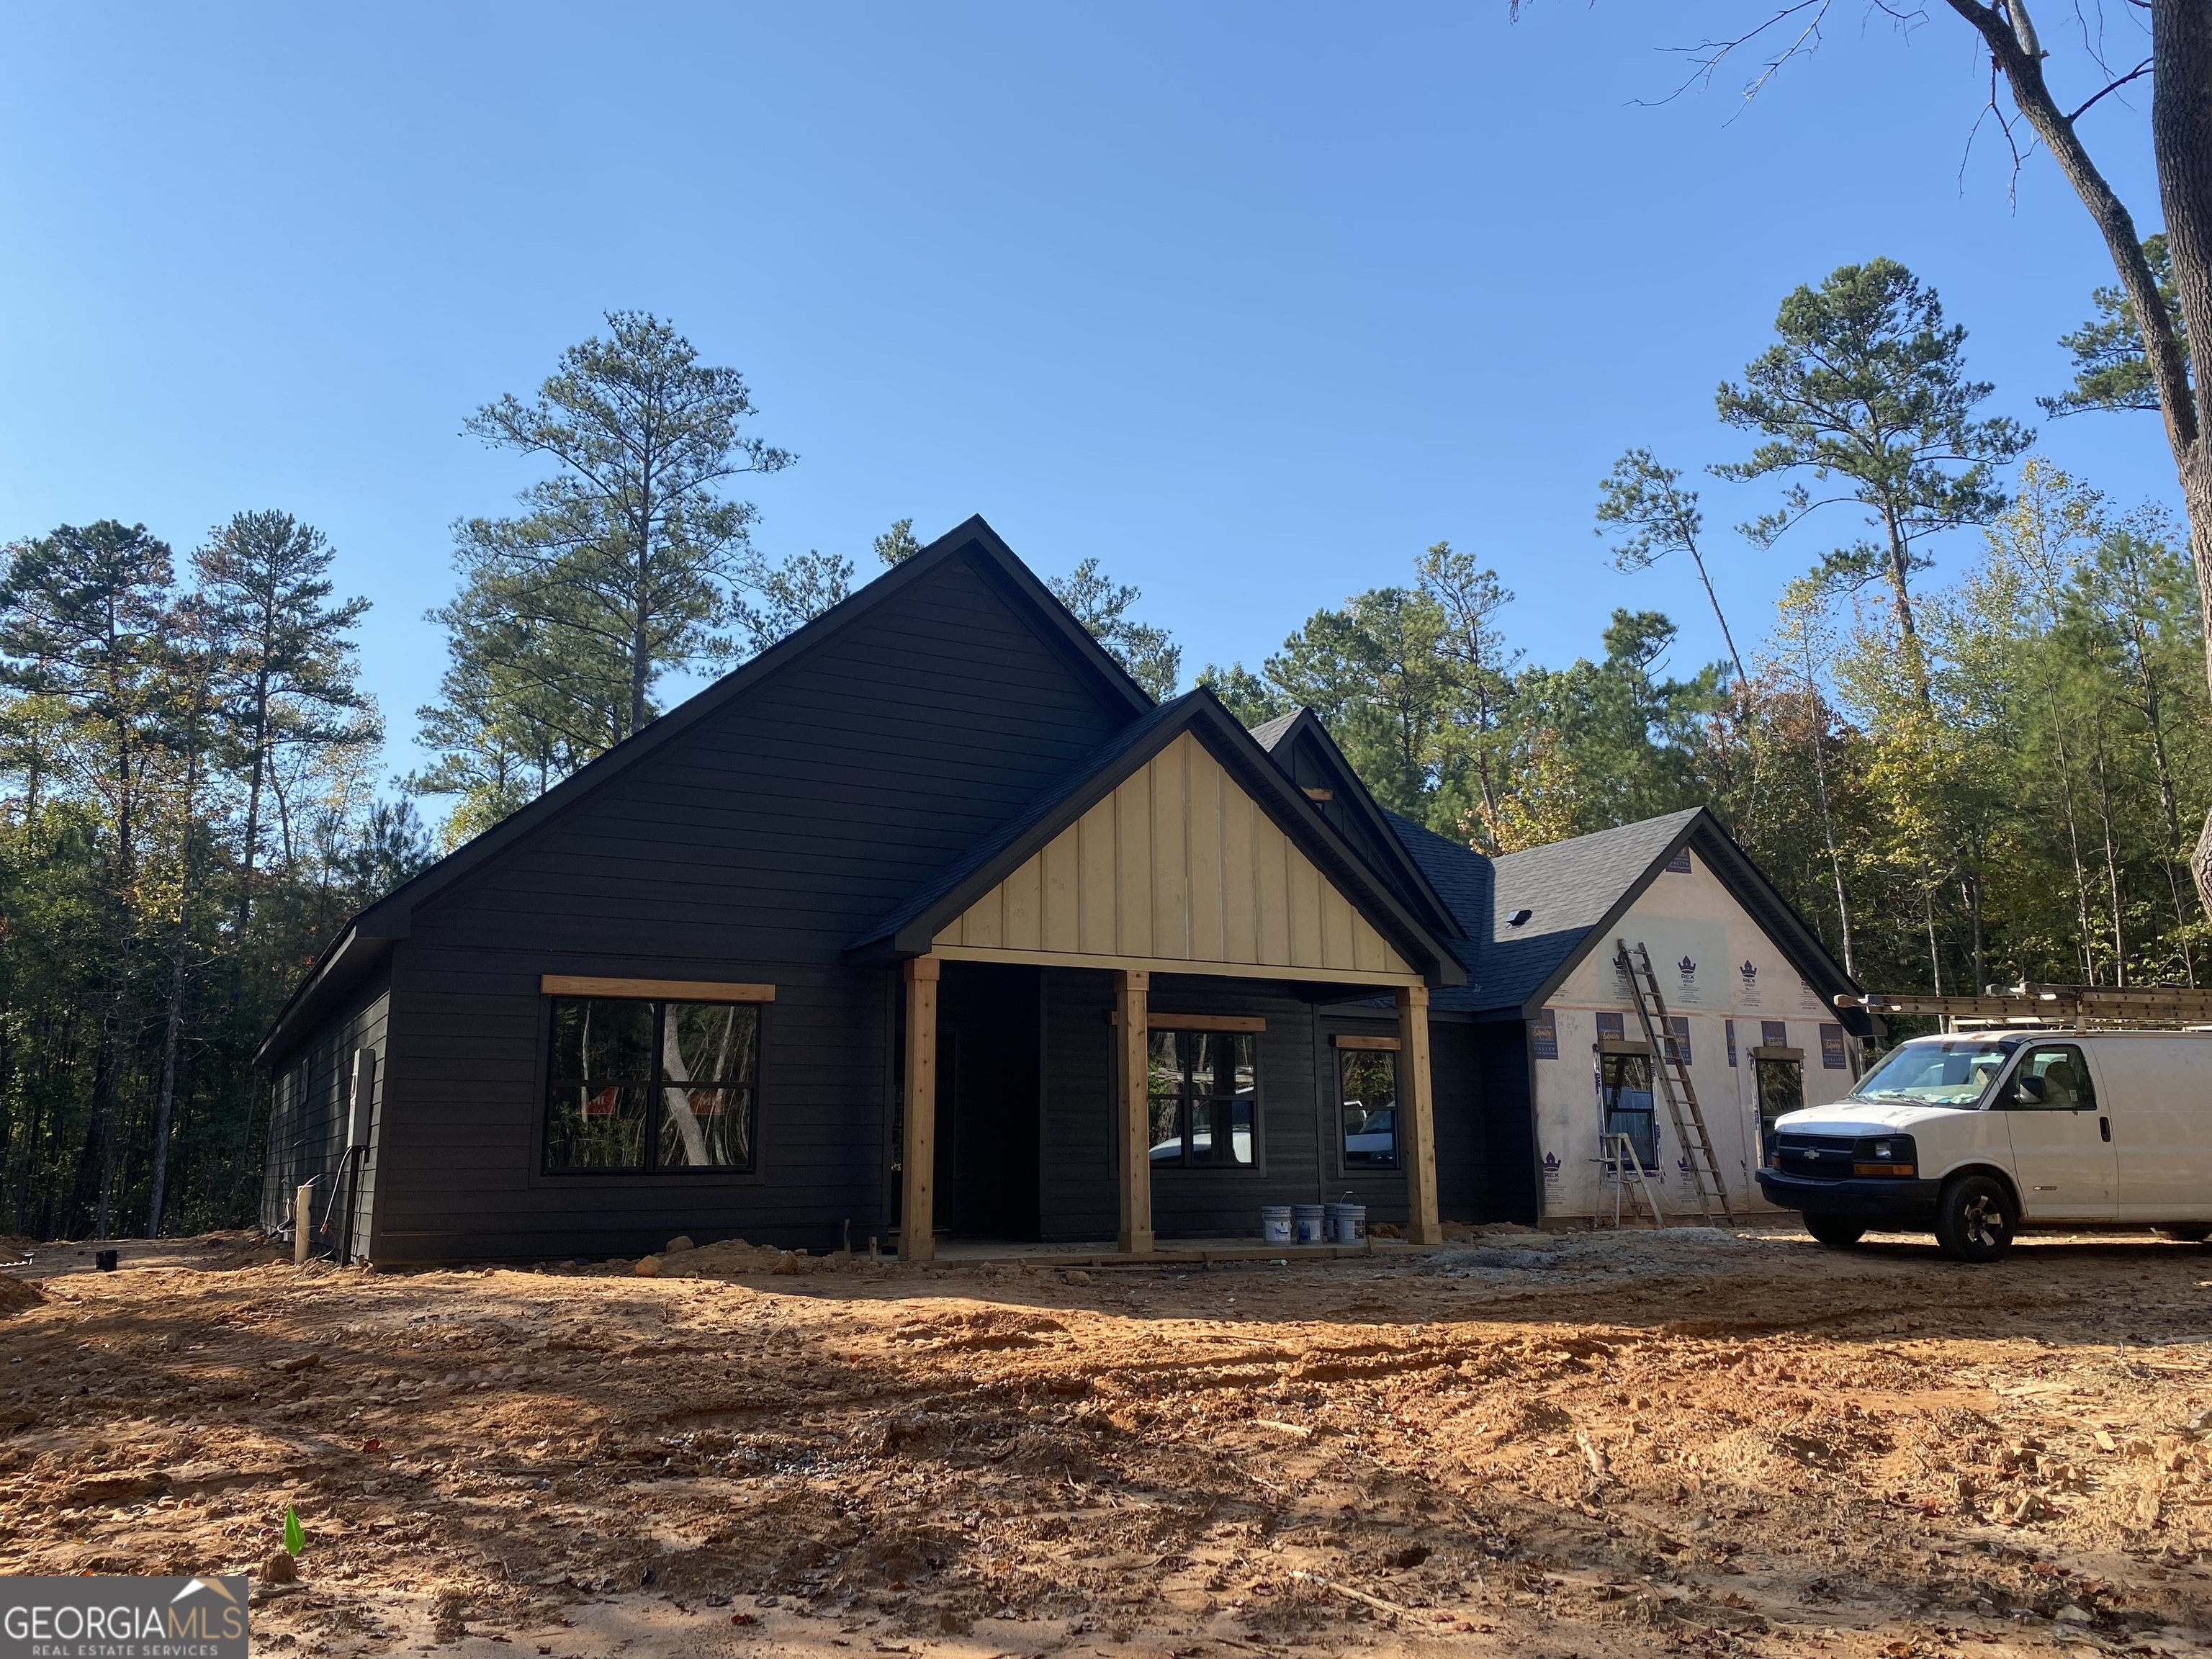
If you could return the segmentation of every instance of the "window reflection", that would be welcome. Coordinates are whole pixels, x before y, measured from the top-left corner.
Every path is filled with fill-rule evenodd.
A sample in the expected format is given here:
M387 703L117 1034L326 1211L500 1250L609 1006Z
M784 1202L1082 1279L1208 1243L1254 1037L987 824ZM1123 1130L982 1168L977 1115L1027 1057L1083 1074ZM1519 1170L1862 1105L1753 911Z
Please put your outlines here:
M1394 1168L1397 1166L1397 1054L1389 1051L1345 1049L1339 1051L1339 1076L1343 1164L1347 1170Z
M1256 1121L1256 1039L1252 1034L1154 1030L1149 1035L1151 1160L1154 1166L1249 1167L1254 1163Z
M753 1162L754 1097L760 1013L757 1006L562 997L553 1002L545 1165L549 1170L635 1170L650 1168L744 1170Z

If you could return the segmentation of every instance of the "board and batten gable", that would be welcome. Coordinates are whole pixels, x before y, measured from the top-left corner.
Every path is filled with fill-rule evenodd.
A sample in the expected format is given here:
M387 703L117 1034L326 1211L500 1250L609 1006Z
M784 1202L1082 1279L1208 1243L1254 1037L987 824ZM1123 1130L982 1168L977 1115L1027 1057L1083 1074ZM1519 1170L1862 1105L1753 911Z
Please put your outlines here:
M1668 1015L1690 1022L1691 1073L1730 1201L1738 1213L1771 1212L1753 1179L1758 1146L1755 1072L1751 1050L1762 1043L1767 1021L1783 1024L1788 1046L1802 1051L1805 1104L1827 1104L1850 1090L1856 1045L1779 947L1695 849L1686 850L1688 870L1660 870L1614 926L1590 937L1585 953L1546 1002L1557 1032L1557 1059L1532 1053L1533 1102L1544 1215L1565 1218L1612 1212L1613 1194L1599 1164L1601 1113L1597 1072L1598 1013L1619 1014L1628 1039L1641 1039L1633 994L1614 964L1615 939L1647 945ZM1657 1103L1660 1200L1671 1220L1695 1212L1695 1189L1678 1162L1681 1152L1662 1101ZM1622 1197L1624 1218L1642 1203L1632 1191ZM1729 1064L1729 1024L1735 1028L1735 1064Z
M1103 744L1130 719L982 562L959 556L812 647L414 910L410 934L396 945L380 1253L390 1260L628 1252L656 1247L676 1231L823 1247L883 1231L890 1211L883 1177L895 1075L893 969L849 965L842 951L853 932L917 889ZM549 1006L539 988L543 974L773 984L775 1000L763 1007L757 1164L750 1174L548 1175L541 1168Z
M1186 963L1208 972L1259 977L1326 976L1340 982L1418 983L1419 974L1194 735L1186 730L935 935L936 953L953 960L1009 953L1033 960L1062 959L1069 966Z

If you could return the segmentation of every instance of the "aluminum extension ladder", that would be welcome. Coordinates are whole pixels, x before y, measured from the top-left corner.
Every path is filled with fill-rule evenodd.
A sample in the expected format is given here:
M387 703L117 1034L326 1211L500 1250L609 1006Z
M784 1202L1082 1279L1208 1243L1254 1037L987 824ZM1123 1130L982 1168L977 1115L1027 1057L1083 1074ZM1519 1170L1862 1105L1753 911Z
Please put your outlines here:
M1654 1077L1685 1153L1701 1213L1708 1224L1712 1224L1716 1205L1725 1224L1734 1225L1733 1216L1711 1139L1686 1065L1676 1043L1646 945L1639 940L1632 952L1624 939L1617 939L1616 966L1632 987L1644 1036L1651 1050Z

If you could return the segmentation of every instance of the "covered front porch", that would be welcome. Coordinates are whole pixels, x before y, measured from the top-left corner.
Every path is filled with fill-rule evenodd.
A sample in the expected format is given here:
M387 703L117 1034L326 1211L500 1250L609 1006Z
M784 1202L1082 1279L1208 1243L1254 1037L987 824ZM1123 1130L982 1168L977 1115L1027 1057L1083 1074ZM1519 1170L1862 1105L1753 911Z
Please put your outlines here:
M900 1253L928 1260L944 1238L1019 1245L1112 1243L1123 1255L1149 1255L1167 1240L1261 1244L1261 1206L1351 1200L1422 1244L1440 1240L1427 988L1226 975L1146 969L1091 969L922 955L902 968L902 1061L896 1141Z
M851 946L860 958L896 962L901 982L890 1164L902 1255L927 1260L939 1236L1059 1241L1113 1237L1120 1253L1146 1255L1164 1238L1260 1238L1261 1206L1322 1202L1351 1192L1419 1242L1440 1241L1428 988L1463 977L1434 931L1340 838L1315 805L1210 696L1196 694L1160 709Z
M1059 964L965 960L931 954L904 964L900 1108L895 1148L900 1249L906 1260L932 1259L945 1239L1010 1247L1103 1243L1125 1255L1150 1255L1165 1240L1261 1246L1260 1208L1350 1198L1416 1243L1440 1240L1426 988L1272 978L1214 976L1148 968L1073 969Z

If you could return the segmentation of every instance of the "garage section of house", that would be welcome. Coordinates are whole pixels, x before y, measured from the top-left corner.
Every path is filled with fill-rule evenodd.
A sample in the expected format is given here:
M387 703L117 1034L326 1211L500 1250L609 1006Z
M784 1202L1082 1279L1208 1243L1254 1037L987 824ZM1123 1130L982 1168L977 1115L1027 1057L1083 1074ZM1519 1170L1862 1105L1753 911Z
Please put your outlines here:
M1753 1179L1780 1114L1839 1098L1863 1069L1863 1043L1875 1029L1863 1009L1838 1010L1834 999L1856 994L1855 983L1707 810L1695 809L1486 860L1489 889L1477 983L1438 995L1441 1008L1470 1007L1480 1023L1504 1019L1525 1036L1527 1101L1539 1170L1541 1216L1548 1222L1650 1216L1637 1176L1622 1157L1621 1136L1668 1219L1697 1219L1702 1210L1692 1160L1656 1074L1662 1043L1686 1073L1708 1133L1728 1215L1773 1213ZM1467 864L1475 855L1407 825L1407 839L1433 867ZM1638 998L1632 976L1648 963L1656 998Z
M973 519L353 918L304 978L261 1050L273 1088L263 1219L284 1229L304 1184L314 1248L389 1262L629 1255L683 1233L824 1249L878 1239L925 1258L939 1237L1153 1245L1160 1239L1258 1236L1261 1206L1352 1197L1415 1239L1437 1239L1443 1220L1531 1219L1582 1209L1599 1127L1633 1116L1634 1077L1598 1066L1579 1101L1565 1061L1607 1000L1585 960L1607 915L1718 928L1728 955L1768 974L1784 1034L1750 1047L1808 1054L1818 1024L1793 999L1853 989L1707 814L1617 831L1618 893L1593 909L1586 868L1538 903L1545 848L1493 861L1381 811L1310 712L1249 733L1203 689L1156 706L981 521ZM1674 890L1642 866L1686 848L1692 871ZM1695 890L1714 917L1676 914Z

